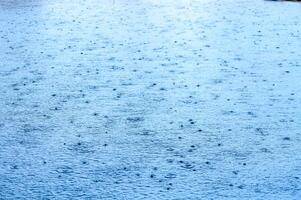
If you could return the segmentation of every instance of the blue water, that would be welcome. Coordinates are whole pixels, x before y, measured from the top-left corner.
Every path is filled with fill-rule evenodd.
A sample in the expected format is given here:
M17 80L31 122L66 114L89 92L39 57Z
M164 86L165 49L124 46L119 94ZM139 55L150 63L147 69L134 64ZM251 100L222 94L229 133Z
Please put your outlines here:
M64 199L171 200L227 199L248 200L301 200L301 55L301 4L255 0L92 0L27 0L1 0L0 8L0 199Z

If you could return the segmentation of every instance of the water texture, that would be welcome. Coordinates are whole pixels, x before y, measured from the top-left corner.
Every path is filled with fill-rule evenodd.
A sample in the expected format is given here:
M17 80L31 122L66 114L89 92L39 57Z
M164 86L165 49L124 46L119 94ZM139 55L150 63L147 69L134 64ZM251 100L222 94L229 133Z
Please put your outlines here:
M72 0L0 0L0 199L63 199L171 200L231 199L244 200L301 200L301 195L301 26L301 4L295 3L254 0Z

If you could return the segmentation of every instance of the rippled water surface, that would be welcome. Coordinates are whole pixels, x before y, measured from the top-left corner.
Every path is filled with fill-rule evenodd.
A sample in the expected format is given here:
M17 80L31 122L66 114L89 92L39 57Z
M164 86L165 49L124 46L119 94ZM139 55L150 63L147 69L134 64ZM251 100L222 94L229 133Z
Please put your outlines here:
M301 199L301 34L301 4L254 0L54 0L0 0L0 199L136 199L166 199L183 200L214 199Z

